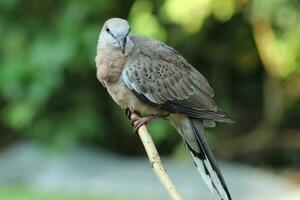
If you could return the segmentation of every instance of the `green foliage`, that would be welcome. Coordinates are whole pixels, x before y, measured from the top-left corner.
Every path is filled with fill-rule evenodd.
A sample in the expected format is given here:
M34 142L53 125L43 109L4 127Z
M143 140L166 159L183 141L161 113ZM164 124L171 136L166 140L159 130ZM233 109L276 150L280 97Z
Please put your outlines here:
M274 28L275 41L278 46L278 50L271 49L270 51L279 51L274 54L274 59L281 63L277 66L278 76L284 79L288 77L292 76L300 71L300 24L298 23L300 19L300 13L299 15L300 5L296 1L290 0L285 1L281 0L268 0L264 1L254 0L251 9L251 14L250 18L254 21L258 19L269 20ZM280 54L277 57L276 53Z
M1 113L2 126L6 127L11 130L41 139L47 142L53 141L66 144L77 142L81 138L86 138L103 133L106 125L103 123L100 109L106 105L98 97L98 103L93 102L98 91L101 98L100 87L94 77L95 69L94 64L95 44L102 22L106 19L97 13L114 13L114 9L109 6L114 4L114 1L92 1L88 2L80 1L64 1L60 2L46 1L42 2L32 1L23 2L19 1L1 1L1 33L2 37L1 52L0 85L1 99L4 103Z

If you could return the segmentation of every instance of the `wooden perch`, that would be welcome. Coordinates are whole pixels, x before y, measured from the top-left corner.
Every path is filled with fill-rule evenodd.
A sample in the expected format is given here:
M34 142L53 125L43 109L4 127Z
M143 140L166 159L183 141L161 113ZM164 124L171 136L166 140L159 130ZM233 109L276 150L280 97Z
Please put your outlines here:
M147 127L143 124L138 131L138 134L144 146L150 162L152 168L156 175L167 192L172 200L183 200L182 196L179 192L174 183L169 176L166 170L162 164L161 160L154 143L151 136L150 135L147 130ZM132 115L131 113L131 119L135 119L139 117L137 114L133 113Z

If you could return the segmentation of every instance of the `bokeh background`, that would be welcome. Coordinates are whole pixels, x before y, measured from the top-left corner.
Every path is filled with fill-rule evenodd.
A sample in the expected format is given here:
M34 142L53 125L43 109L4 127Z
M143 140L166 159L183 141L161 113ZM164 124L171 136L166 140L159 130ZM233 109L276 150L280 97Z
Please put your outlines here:
M132 27L132 32L153 37L168 44L176 49L208 79L215 92L215 102L235 119L235 125L219 124L217 128L207 130L207 138L218 160L225 161L225 176L236 199L257 199L264 197L263 190L266 185L256 179L247 180L247 175L243 180L229 171L235 171L237 165L250 169L242 172L254 174L264 173L276 177L276 181L281 181L299 191L300 185L300 16L300 2L295 0L138 0L92 0L88 1L78 0L0 0L0 7L0 195L0 199L8 200L13 199L135 199L125 191L114 193L114 184L119 186L123 175L130 177L128 169L145 164L145 172L141 171L141 175L127 181L128 185L148 173L153 183L158 185L146 160L144 150L123 112L111 99L96 77L95 58L97 39L102 25L109 17L120 17L128 19ZM176 134L174 129L163 121L155 121L148 126L161 155L172 162L171 167L182 166L182 162L191 162L180 137ZM101 174L92 180L96 183L100 181L90 193L88 189L84 189L85 193L77 192L88 183L94 172L104 171L109 168L114 169L116 177L108 176L103 183ZM260 189L246 190L251 181ZM168 198L161 190L160 200ZM127 163L123 171L119 171L117 167L124 167L121 163ZM300 199L287 196L290 192L281 199ZM191 164L186 171L196 171ZM202 199L212 199L208 192ZM74 181L82 171L87 172ZM68 174L75 167L78 171ZM201 179L198 175L190 177ZM145 191L144 198L149 195ZM156 195L156 189L151 192Z

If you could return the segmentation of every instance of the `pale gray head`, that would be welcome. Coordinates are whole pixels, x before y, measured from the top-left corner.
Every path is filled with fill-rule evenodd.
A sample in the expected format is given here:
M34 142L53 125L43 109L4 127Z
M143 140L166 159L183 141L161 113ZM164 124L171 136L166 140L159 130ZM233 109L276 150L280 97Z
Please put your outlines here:
M99 48L103 46L107 46L117 48L121 50L124 53L126 49L127 43L131 42L130 39L130 27L127 21L123 19L119 18L111 18L105 22L103 26L99 37L98 42L97 48Z

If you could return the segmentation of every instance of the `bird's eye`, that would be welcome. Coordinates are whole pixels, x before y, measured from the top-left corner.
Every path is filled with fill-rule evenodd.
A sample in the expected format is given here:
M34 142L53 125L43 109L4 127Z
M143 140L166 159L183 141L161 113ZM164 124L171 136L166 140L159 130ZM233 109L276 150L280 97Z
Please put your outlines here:
M106 28L106 32L108 32L109 34L110 30L109 28L108 28Z

